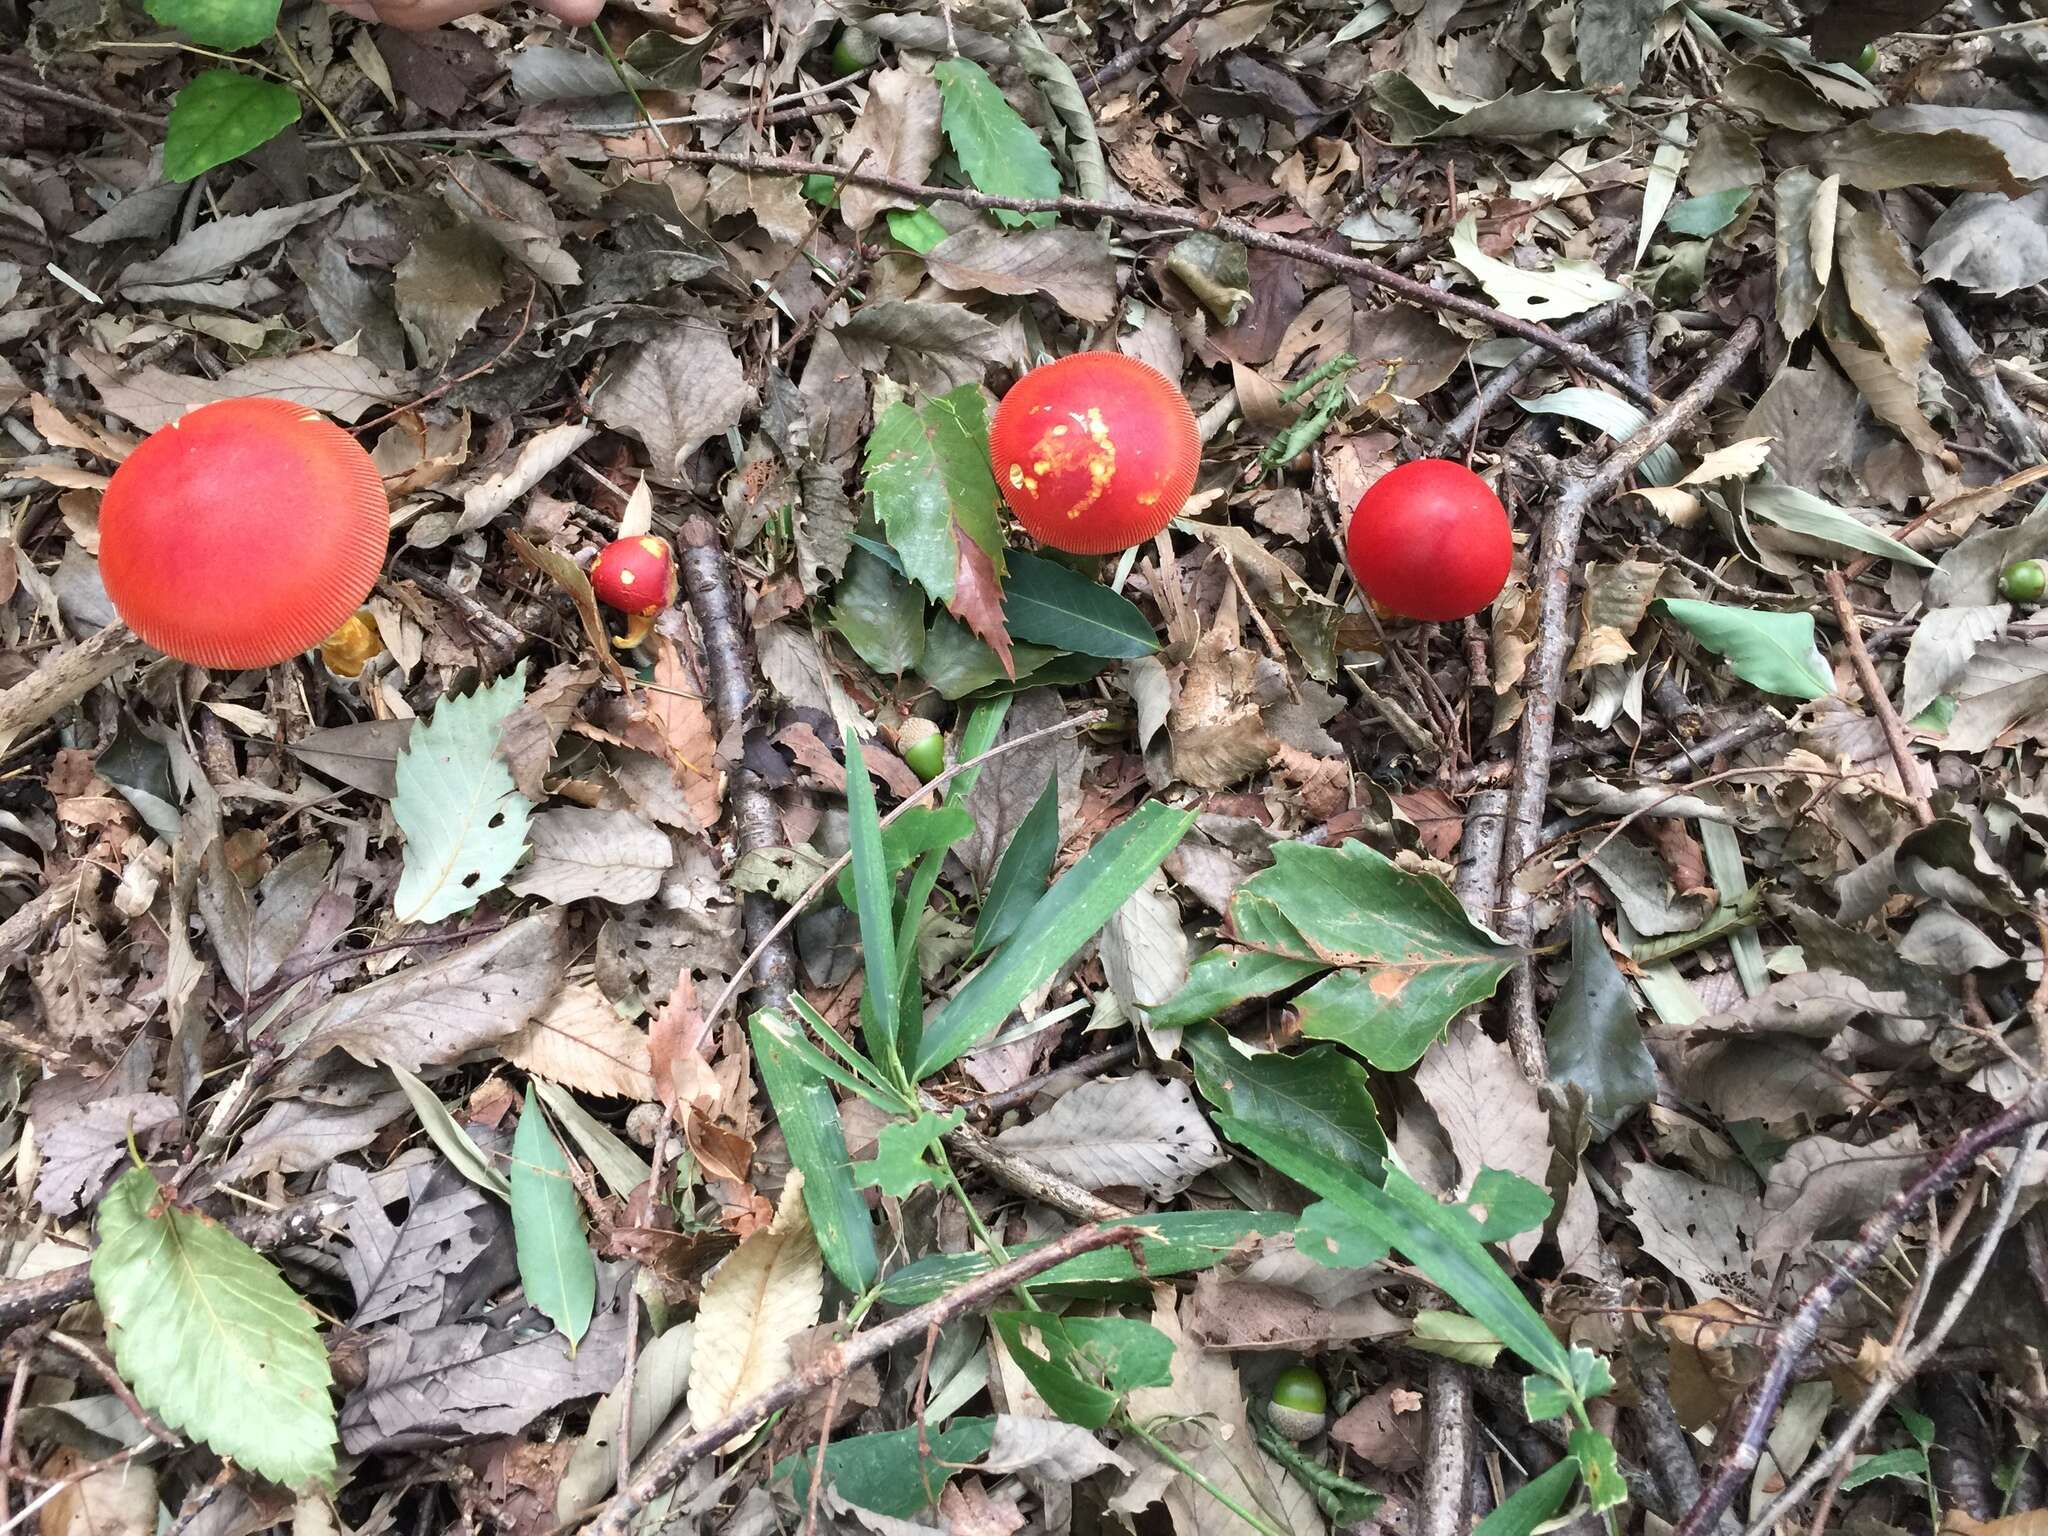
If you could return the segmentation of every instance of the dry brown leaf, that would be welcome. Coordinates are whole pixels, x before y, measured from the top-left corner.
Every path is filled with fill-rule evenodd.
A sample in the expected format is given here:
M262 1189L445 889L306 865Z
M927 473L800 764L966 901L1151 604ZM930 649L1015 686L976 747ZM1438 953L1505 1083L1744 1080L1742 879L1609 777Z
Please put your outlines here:
M595 984L584 980L564 987L539 1014L502 1046L502 1054L513 1065L567 1087L602 1096L623 1097L646 1103L655 1097L647 1035L625 1018Z
M693 1425L700 1431L722 1420L731 1410L791 1374L791 1342L819 1320L823 1294L823 1266L802 1199L802 1173L792 1171L771 1225L748 1236L707 1283L695 1322L696 1340L687 1400Z
M696 819L698 832L716 827L722 813L724 774L718 762L716 734L700 688L667 635L656 636L655 688L643 694L642 716L656 728L660 748L668 758L690 814Z
M1228 588L1214 626L1201 638L1183 671L1167 723L1175 776L1199 788L1222 789L1267 765L1279 744L1266 728L1256 692L1256 654L1242 645L1233 590Z

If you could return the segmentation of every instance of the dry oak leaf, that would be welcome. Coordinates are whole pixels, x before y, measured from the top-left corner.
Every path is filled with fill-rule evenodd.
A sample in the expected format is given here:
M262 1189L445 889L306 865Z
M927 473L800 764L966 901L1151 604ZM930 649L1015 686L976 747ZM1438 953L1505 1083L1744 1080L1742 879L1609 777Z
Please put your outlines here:
M771 1225L750 1234L710 1278L696 1318L696 1343L687 1400L693 1426L701 1431L725 1418L732 1410L787 1377L793 1369L791 1347L797 1336L818 1322L823 1298L823 1267L803 1201L801 1172L792 1171Z
M541 1012L501 1047L503 1056L516 1067L570 1088L602 1096L630 1098L643 1103L654 1099L655 1089L647 1035L624 1017L593 981L578 981L562 988Z

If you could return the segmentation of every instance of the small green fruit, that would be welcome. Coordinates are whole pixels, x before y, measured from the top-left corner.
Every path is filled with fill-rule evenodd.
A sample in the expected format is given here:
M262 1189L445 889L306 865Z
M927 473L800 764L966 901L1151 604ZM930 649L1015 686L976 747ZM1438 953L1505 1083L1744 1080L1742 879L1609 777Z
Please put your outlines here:
M945 766L945 740L943 734L929 721L913 717L899 730L897 738L898 753L920 780L928 783L940 774Z
M1269 1422L1285 1437L1296 1442L1304 1441L1321 1432L1326 1422L1327 1398L1323 1381L1314 1370L1304 1365L1287 1368L1275 1379L1267 1412Z
M2048 588L2048 563L2040 559L2026 559L2009 564L2001 573L1998 585L2002 595L2013 602L2037 603Z
M1865 45L1852 62L1852 67L1858 72L1869 77L1878 65L1878 54L1875 43Z
M860 28L848 26L842 29L832 48L831 61L836 75L845 76L874 65L879 58L880 44L874 35Z

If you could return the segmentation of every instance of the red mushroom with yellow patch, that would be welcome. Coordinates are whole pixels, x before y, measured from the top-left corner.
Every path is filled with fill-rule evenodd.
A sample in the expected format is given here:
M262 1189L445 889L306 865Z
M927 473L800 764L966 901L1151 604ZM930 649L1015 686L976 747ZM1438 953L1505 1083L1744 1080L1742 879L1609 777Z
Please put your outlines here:
M647 535L616 539L600 552L589 572L593 590L599 601L629 617L624 633L613 640L615 646L624 650L640 644L661 612L673 602L679 589L674 555L666 541Z
M1002 398L990 430L991 466L1001 492L1027 533L1040 543L1069 553L1091 555L1120 551L1153 538L1181 509L1195 485L1201 447L1193 413L1182 392L1157 369L1120 353L1092 352L1068 356L1027 372Z
M206 667L244 669L273 665L308 651L348 624L373 586L386 553L390 515L382 481L370 457L348 433L318 413L291 402L261 397L225 400L197 408L146 438L115 471L101 501L99 535L100 570L107 593L122 620L149 646L180 660Z

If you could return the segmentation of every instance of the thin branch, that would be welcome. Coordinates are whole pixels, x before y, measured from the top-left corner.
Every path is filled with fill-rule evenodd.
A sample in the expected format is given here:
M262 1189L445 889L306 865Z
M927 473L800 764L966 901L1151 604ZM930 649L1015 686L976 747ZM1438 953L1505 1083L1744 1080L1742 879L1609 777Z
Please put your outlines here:
M945 1136L945 1145L1013 1191L1082 1221L1126 1220L1134 1214L1026 1158L1005 1151L981 1133L963 1124Z
M1995 428L2023 465L2041 464L2045 459L2031 421L2006 392L1993 359L1978 348L1966 326L1930 284L1923 286L1916 299L1934 339L1978 401Z
M1037 1074L1003 1090L989 1094L970 1107L974 1118L992 1120L1011 1109L1023 1106L1054 1085L1069 1089L1136 1057L1136 1043L1131 1041Z
M1844 580L1839 570L1829 569L1822 577L1869 708L1878 719L1917 823L1924 828L1936 819L1921 786L1923 775L1892 702L1878 677L1860 631L1859 621L1847 592Z
M1692 421L1744 362L1762 334L1754 317L1744 320L1690 386L1589 473L1567 481L1545 521L1533 582L1539 603L1536 646L1529 661L1499 892L1502 937L1525 949L1533 940L1533 897L1521 889L1516 876L1538 851L1551 774L1551 754L1566 662L1573 641L1567 615L1580 535L1587 512L1613 494L1642 460ZM1525 955L1512 974L1507 1035L1523 1073L1539 1084L1548 1076L1542 1037L1535 1017L1533 964Z
M1437 452L1462 457L1472 436L1493 410L1505 402L1519 384L1545 360L1546 350L1540 346L1531 346L1489 375L1466 404L1436 434ZM1558 329L1558 335L1579 343L1608 329L1626 310L1630 301L1616 301L1579 316Z
M159 1441L174 1448L182 1447L183 1440L142 1405L111 1363L85 1342L53 1329L47 1336L48 1343L84 1362L100 1377L103 1383L145 1430Z
M11 742L72 704L127 665L149 654L148 646L117 620L81 643L45 659L33 671L0 694L0 760L6 759Z
M710 1425L679 1433L650 1453L640 1475L602 1508L593 1528L595 1536L627 1536L635 1517L694 1463L815 1390L943 1324L993 1303L1013 1288L1070 1259L1116 1244L1133 1242L1139 1229L1094 1226L1078 1229L968 1281L946 1295L822 1351L813 1361Z
M1370 283L1419 306L1465 316L1540 345L1570 365L1598 377L1640 404L1654 404L1622 368L1544 325L1512 315L1479 300L1430 285L1385 265L1265 231L1245 222L1207 212L1140 202L1109 202L1072 197L1012 198L961 188L932 185L873 172L848 172L844 166L806 159L711 151L675 150L662 155L627 157L626 163L672 163L724 167L784 177L824 176L887 190L912 199L948 201L983 210L1062 213L1158 228L1208 231L1287 258Z
M1150 35L1115 55L1094 72L1076 82L1084 95L1094 94L1142 65L1186 26L1220 4L1222 0L1189 0Z
M1674 1536L1702 1536L1715 1527L1755 1468L1776 1413L1813 1345L1826 1314L1928 1202L1952 1186L1979 1156L2048 1118L2048 1100L2037 1086L2034 1092L1959 1138L1863 1225L1854 1244L1808 1289L1790 1318L1779 1329L1770 1364L1756 1388L1737 1439L1718 1464L1715 1473L1674 1531ZM2016 1191L2019 1180L2008 1179L2007 1188Z
M1421 1481L1415 1536L1460 1536L1465 1531L1472 1456L1471 1389L1469 1380L1457 1364L1440 1360L1429 1367L1424 1390L1428 1411L1427 1445Z

